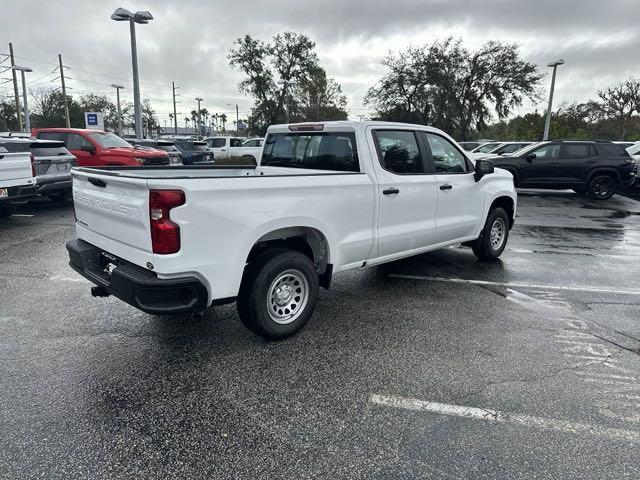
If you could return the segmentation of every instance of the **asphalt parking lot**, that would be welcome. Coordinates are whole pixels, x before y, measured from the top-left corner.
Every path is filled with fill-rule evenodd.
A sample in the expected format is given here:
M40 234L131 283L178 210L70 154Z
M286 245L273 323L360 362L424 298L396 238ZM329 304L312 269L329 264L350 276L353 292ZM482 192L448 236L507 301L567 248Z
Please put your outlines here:
M88 284L66 266L65 241L73 236L72 205L57 205L44 200L24 207L0 226L0 473L1 478L350 478L488 478L531 479L640 478L640 201L617 196L607 202L596 202L568 192L522 191L517 222L500 263L479 263L468 248L451 248L384 266L336 276L331 291L323 291L313 319L300 334L283 342L267 342L245 331L232 306L213 308L204 318L148 316L117 300L91 298Z

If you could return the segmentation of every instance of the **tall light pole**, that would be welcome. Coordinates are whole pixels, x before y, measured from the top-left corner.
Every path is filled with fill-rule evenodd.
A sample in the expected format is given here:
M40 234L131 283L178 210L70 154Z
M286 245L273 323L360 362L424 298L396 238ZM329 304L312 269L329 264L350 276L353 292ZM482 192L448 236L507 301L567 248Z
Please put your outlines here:
M133 13L123 8L119 8L114 11L110 18L116 21L129 21L130 26L131 48L133 75L134 99L134 113L136 138L143 139L142 128L142 119L139 82L136 39L135 28L135 23L146 24L154 17L147 11L140 11Z
M117 131L118 135L122 135L122 124L121 107L119 90L124 88L124 86L115 83L110 86L116 89L117 103Z
M550 126L552 106L556 74L557 67L565 63L563 59L559 59L553 62L552 62L547 65L549 67L553 67L552 79L551 83L549 99L544 131L543 138L543 142L548 140Z
M28 102L26 84L25 76L25 72L32 72L32 68L22 66L14 65L12 68L13 71L21 71L21 76L23 91L23 96L24 118L24 131L28 133L31 131L29 113Z
M236 135L239 135L239 109L238 104L231 104L227 104L227 106L233 106L235 105L236 115Z
M201 135L201 110L200 106L203 99L199 97L196 97L195 100L196 100L198 104L197 115L197 135Z

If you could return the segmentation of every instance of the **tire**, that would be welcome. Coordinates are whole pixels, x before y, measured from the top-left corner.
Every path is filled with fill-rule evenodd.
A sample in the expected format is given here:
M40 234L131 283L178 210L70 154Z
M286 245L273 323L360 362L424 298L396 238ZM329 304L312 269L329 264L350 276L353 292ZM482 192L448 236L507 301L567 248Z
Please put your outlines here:
M618 187L617 181L612 176L602 174L604 175L595 175L589 182L587 190L589 197L598 200L608 200L614 195Z
M0 205L0 219L8 218L11 214L11 206L8 204L3 203L1 204Z
M51 201L56 202L64 202L68 197L68 191L64 190L63 191L53 192L47 194L47 195Z
M509 220L507 214L503 208L498 207L490 211L481 234L479 238L472 244L472 249L477 258L484 261L490 261L495 260L500 257L506 246L509 234Z
M261 254L246 267L237 301L237 311L244 325L252 332L267 339L277 340L291 336L302 328L310 318L316 306L319 288L319 278L312 262L308 257L296 251L284 249L271 249Z

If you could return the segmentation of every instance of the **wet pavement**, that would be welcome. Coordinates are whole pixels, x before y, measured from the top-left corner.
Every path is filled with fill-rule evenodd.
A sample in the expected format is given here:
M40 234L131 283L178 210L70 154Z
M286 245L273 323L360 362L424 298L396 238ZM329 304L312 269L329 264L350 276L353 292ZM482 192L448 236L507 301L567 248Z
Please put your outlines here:
M0 478L350 478L527 478L640 478L640 202L619 196L601 203L567 192L521 191L517 222L500 263L478 263L468 248L454 247L381 267L337 275L330 291L322 291L316 313L303 332L283 342L266 342L243 329L232 306L213 308L202 318L149 316L111 298L93 299L88 284L66 267L65 241L73 236L71 207L43 201L24 207L0 227Z

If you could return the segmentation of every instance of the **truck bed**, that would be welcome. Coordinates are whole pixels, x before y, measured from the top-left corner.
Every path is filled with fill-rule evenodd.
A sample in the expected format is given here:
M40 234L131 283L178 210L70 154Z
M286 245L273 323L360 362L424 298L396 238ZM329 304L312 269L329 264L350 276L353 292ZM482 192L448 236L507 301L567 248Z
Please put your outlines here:
M340 172L336 171L281 167L249 166L245 165L237 166L229 165L219 166L185 165L181 166L129 166L91 167L74 168L76 174L85 173L95 175L101 175L116 176L121 178L154 179L180 179L241 177L252 176L298 176L321 175L348 175L361 174L357 172Z

